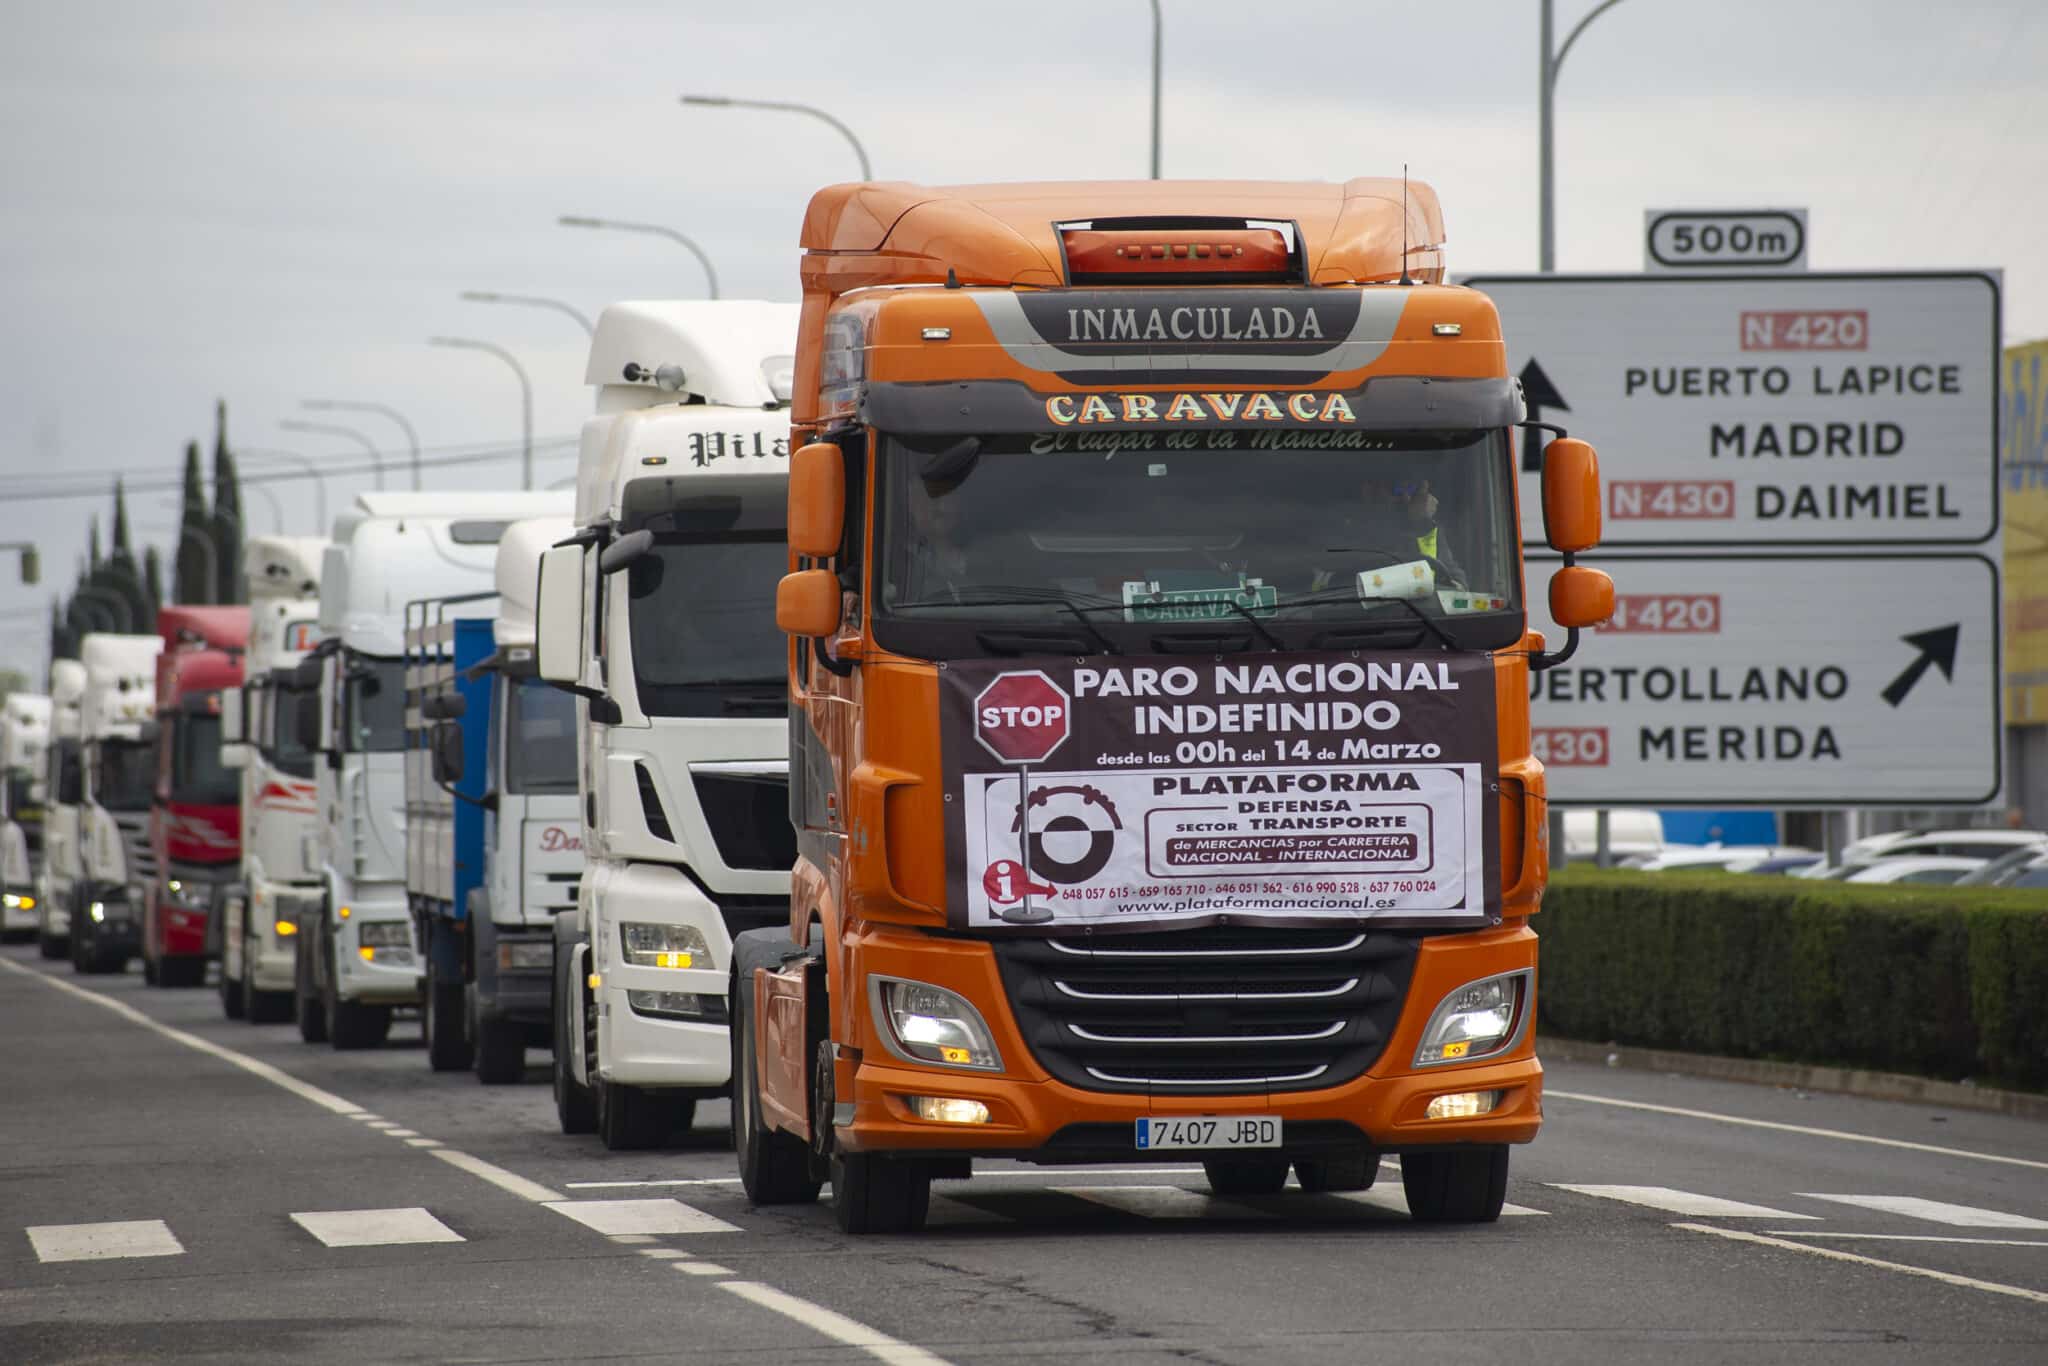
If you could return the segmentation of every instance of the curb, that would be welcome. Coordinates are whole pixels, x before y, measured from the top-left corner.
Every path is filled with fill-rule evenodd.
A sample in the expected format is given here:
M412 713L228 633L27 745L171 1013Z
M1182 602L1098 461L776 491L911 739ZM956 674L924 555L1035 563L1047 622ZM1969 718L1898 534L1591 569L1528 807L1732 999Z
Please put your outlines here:
M1591 1042L1539 1035L1536 1042L1538 1057L1754 1084L1994 1113L2048 1123L2048 1095L2012 1091L1914 1076L1849 1068L1735 1058Z

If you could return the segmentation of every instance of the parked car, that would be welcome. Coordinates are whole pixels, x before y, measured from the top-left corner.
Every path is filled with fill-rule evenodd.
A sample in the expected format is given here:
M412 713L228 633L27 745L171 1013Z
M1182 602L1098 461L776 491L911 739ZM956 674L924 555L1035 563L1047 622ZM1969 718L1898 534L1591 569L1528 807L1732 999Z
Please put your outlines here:
M2037 858L2048 853L2048 839L2018 847L1989 861L1979 868L1959 879L1957 885L1978 886L2012 886L2021 874L2031 868Z
M1806 870L1818 867L1825 863L1825 855L1810 851L1772 856L1748 865L1735 867L1732 871L1763 875L1786 876L1803 876Z
M1659 853L1629 860L1624 866L1644 871L1659 871L1682 869L1698 871L1717 870L1736 872L1750 871L1755 865L1776 858L1803 856L1820 857L1816 851L1771 846L1731 845L1669 848Z
M1985 860L1951 856L1892 856L1880 858L1860 867L1852 867L1838 880L1860 884L1894 884L1951 885L1964 875L1982 866Z

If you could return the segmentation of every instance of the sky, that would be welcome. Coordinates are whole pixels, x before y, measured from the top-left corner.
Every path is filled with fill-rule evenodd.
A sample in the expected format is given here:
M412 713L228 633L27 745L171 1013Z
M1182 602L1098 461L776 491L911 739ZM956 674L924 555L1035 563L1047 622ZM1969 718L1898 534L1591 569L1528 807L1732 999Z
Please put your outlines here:
M427 346L432 335L474 337L511 350L533 379L538 485L573 475L573 436L590 408L581 328L562 312L461 301L465 289L549 296L593 317L612 300L702 296L704 274L682 247L656 237L557 226L564 213L664 224L694 238L715 261L725 297L797 298L797 232L811 191L859 175L852 148L830 126L794 115L678 105L685 90L827 107L856 132L880 178L934 183L1142 177L1148 168L1150 17L1145 0L1041 0L1023 7L951 0L490 4L482 0L0 3L0 497L10 538L36 541L45 582L25 588L0 554L0 666L43 677L48 601L73 580L91 516L109 516L103 486L125 473L137 540L171 549L183 444L211 439L215 399L226 400L251 530L317 533L320 493L287 452L323 467L327 515L371 483L357 439L283 430L283 420L343 422L403 469L405 437L380 414L305 412L308 397L375 402L401 411L430 457L484 456L427 470L427 487L515 485L521 425L517 378L493 355ZM1813 270L2001 268L2008 343L2048 334L2048 4L2003 0L1926 0L1623 0L1583 31L1556 85L1557 263L1561 271L1639 271L1646 208L1805 206ZM1342 179L1410 170L1442 195L1453 275L1536 268L1538 0L1296 0L1284 5L1164 0L1163 173L1172 178ZM1556 0L1559 41L1597 0Z

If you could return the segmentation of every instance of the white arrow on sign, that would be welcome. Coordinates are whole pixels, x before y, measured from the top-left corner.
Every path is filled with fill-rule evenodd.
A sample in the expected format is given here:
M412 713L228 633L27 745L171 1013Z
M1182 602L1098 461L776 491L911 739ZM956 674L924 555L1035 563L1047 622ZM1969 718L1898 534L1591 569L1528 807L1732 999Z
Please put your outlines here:
M1537 752L1549 767L1550 795L1562 804L1603 805L1819 807L1975 805L1999 795L2001 746L1997 568L1975 554L1915 556L1829 554L1810 556L1601 557L1617 586L1617 612L1610 625L1589 632L1571 662L1532 676L1532 721ZM1530 562L1531 624L1555 642L1564 635L1541 607L1555 562Z

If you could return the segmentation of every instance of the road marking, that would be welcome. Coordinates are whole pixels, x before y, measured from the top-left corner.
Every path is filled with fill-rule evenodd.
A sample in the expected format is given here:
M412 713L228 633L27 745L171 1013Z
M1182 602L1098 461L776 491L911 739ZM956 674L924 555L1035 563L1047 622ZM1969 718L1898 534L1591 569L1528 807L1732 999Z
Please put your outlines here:
M405 1139L407 1146L419 1148L438 1148L443 1146L440 1140L418 1137Z
M368 1127L379 1130L388 1131L396 1130L400 1127L397 1122L376 1118L364 1120Z
M610 1235L687 1234L740 1231L736 1226L671 1198L628 1200L571 1201L558 1198L545 1203L547 1207L600 1233Z
M1329 1197L1405 1215L1409 1213L1405 1192L1376 1188L1363 1191L1345 1191L1321 1193ZM1504 1201L1501 1211L1503 1217L1547 1217L1549 1212Z
M1216 1218L1257 1219L1272 1218L1272 1214L1246 1205L1173 1186L1149 1185L1061 1186L1049 1188L1053 1193L1077 1197L1105 1207L1146 1218L1167 1219L1195 1219Z
M1543 1093L1546 1099L1555 1098L1792 1133L2042 1170L2048 1170L2048 1161L2026 1159L1837 1130L1755 1119L1681 1107L1667 1106L1559 1090L1546 1086Z
M924 1349L900 1341L845 1316L762 1283L750 1281L723 1281L720 1288L811 1328L822 1335L844 1344L862 1349L872 1356L893 1366L948 1366L943 1359Z
M575 1190L592 1189L616 1189L670 1187L736 1185L742 1184L741 1177L719 1178L577 1182L565 1183L565 1189Z
M1793 1237L1936 1243L1988 1246L2048 1247L2048 1242L2036 1240L1980 1238L1953 1236L1840 1232L1819 1230L1765 1230L1768 1234Z
M2011 1229L2048 1230L2048 1221L2021 1215L1912 1197L1875 1195L1801 1193L1802 1197L1841 1203L1954 1226Z
M1955 1286L2015 1297L2038 1303L2048 1304L2048 1293L1927 1268L1866 1257L1857 1254L1729 1228L1680 1222L1671 1227L1840 1261L1919 1276Z
M75 997L109 1010L161 1036L218 1059L280 1087L335 1114L355 1118L365 1113L359 1105L303 1081L269 1064L184 1031L164 1025L131 1006L100 993L82 988L46 973L23 967L6 959L0 959L0 966L18 974L34 978Z
M1748 1203L1657 1186L1549 1183L1555 1188L1599 1198L1610 1199L1671 1213L1704 1217L1810 1220L1816 1217Z
M619 1181L590 1181L565 1183L565 1189L578 1190L740 1185L740 1177ZM1123 1168L1061 1168L1061 1175L1100 1176L1150 1175L1167 1176L1201 1174L1204 1170L1198 1166L1147 1166ZM977 1171L971 1180L1015 1178L1046 1180L1052 1175L1042 1169ZM1390 1158L1386 1165L1393 1166Z
M610 1235L610 1240L616 1244L632 1246L641 1246L655 1243L656 1239L652 1234L616 1234Z
M662 1247L648 1247L640 1249L640 1255L652 1259L667 1261L682 1261L691 1259L691 1254L677 1249Z
M347 1247L460 1242L466 1241L423 1207L293 1213L288 1217L327 1247Z
M701 1276L722 1276L734 1274L730 1269L714 1263L698 1261L673 1263L675 1269L685 1274Z
M384 1130L385 1135L393 1138L406 1139L415 1138L420 1136L416 1130L393 1127Z
M537 1203L557 1202L566 1199L560 1193L460 1150L443 1147L430 1150L433 1156L482 1179L515 1196Z
M186 1250L161 1219L28 1227L25 1231L41 1263L183 1255Z

